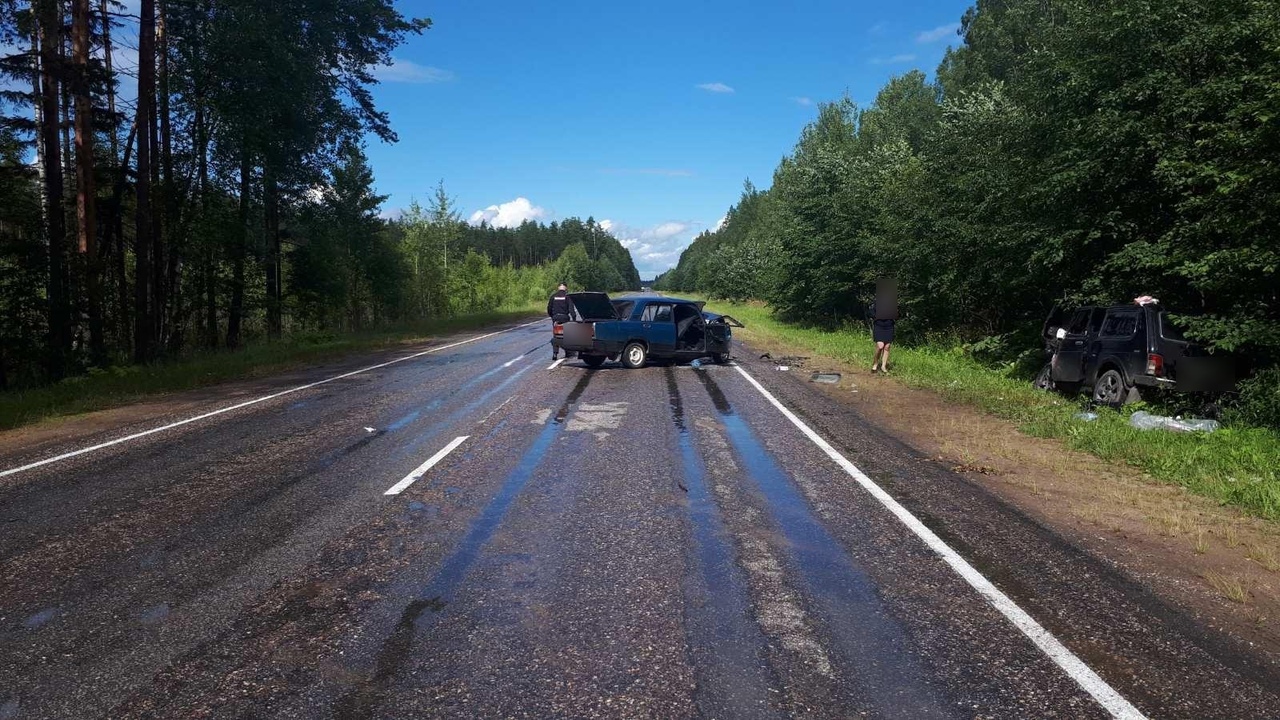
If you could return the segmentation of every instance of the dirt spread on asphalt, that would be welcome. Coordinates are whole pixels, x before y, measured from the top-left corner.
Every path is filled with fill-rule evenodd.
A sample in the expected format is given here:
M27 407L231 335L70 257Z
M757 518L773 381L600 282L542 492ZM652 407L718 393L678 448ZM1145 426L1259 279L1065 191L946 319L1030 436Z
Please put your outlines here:
M1280 662L1280 527L1175 486L1157 481L1138 470L1069 449L1060 441L1021 434L1015 424L966 406L949 403L932 391L911 388L894 379L833 359L813 355L789 372L842 374L837 384L811 383L813 387L845 403L865 419L929 457L942 462L1083 549L1108 562L1170 604L1192 615L1205 625L1257 648L1273 662ZM755 341L749 350L778 357L809 354L781 344Z

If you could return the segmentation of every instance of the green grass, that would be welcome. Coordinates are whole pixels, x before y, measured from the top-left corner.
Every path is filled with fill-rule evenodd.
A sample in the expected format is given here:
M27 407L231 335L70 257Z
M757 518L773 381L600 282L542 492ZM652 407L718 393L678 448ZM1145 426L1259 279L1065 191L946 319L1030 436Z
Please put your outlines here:
M1090 453L1109 461L1133 466L1160 480L1184 486L1194 492L1273 521L1280 520L1280 433L1262 428L1226 427L1212 433L1186 434L1161 431L1139 431L1127 425L1131 407L1122 412L1102 410L1094 423L1075 419L1082 403L1033 389L1029 382L980 364L958 349L931 347L893 348L891 356L891 373L905 385L936 391L949 401L975 407L987 413L1013 421L1026 434L1062 440L1068 447ZM761 305L713 302L714 310L733 315L748 327L735 333L747 342L780 343L808 354L826 356L869 369L874 349L868 330L858 326L835 332L783 323Z
M116 367L69 379L54 385L34 389L0 392L0 429L11 429L51 419L124 405L158 394L199 388L226 381L267 375L298 366L417 341L448 333L525 319L540 312L541 308L532 305L523 309L454 317L372 332L345 334L301 334L281 341L256 343L238 351L205 352L170 361L142 366Z

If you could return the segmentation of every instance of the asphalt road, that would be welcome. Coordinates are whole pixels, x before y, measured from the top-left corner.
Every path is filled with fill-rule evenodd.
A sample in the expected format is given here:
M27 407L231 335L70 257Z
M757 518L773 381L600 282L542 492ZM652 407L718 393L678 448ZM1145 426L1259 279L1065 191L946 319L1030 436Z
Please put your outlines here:
M798 377L746 359L732 366L588 370L574 360L549 370L548 328L539 323L453 346L467 335L363 373L360 363L280 380L260 396L321 383L178 426L166 427L203 413L140 419L118 428L0 456L0 473L124 438L133 438L0 477L0 718L376 717L933 718L1277 717L1280 679L1270 668L965 480L873 428ZM244 394L208 401L208 412L253 400Z

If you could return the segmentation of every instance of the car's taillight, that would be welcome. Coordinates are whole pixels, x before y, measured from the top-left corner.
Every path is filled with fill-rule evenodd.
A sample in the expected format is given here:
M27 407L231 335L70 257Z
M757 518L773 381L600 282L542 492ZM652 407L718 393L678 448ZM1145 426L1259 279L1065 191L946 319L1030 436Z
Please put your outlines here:
M561 324L553 324L553 335L563 335L564 331L564 326Z
M1152 353L1148 355L1147 374L1157 377L1164 376L1164 359L1162 355Z

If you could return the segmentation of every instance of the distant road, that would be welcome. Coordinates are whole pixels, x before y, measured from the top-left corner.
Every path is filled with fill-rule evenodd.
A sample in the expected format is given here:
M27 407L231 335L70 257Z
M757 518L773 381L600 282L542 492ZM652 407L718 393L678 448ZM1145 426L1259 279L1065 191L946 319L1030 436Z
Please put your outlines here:
M1275 718L1280 704L1278 676L989 494L876 430L801 379L745 357L734 366L585 369L575 360L552 367L547 322L448 339L427 348L271 381L251 394L236 384L198 413L132 419L118 427L70 423L67 438L9 450L1 462L0 510L0 718L378 717L937 718Z

